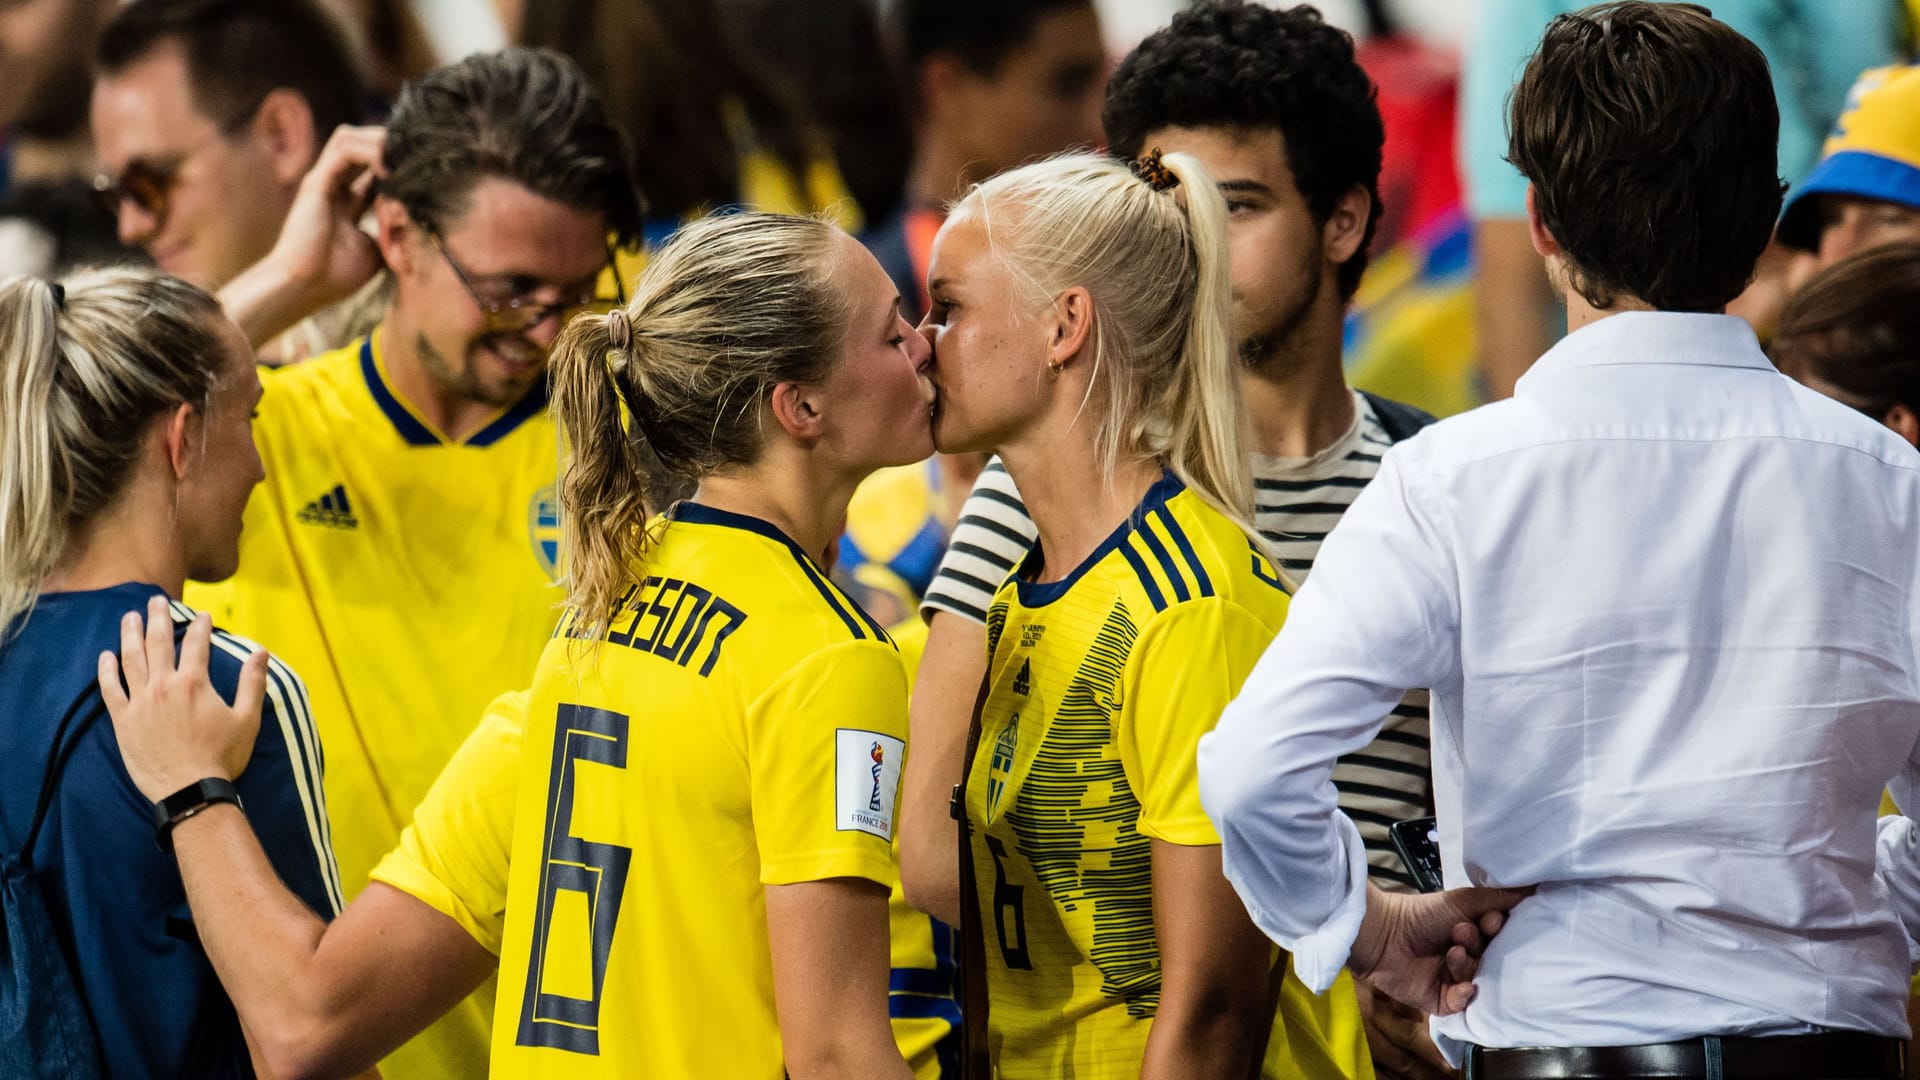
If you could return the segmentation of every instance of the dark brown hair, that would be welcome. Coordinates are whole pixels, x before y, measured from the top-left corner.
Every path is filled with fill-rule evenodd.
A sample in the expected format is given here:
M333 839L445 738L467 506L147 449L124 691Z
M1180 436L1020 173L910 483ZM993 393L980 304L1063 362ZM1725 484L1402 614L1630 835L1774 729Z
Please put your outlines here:
M576 62L638 149L632 168L654 218L679 218L740 202L740 159L743 149L764 148L796 175L803 176L813 157L813 135L800 107L787 89L741 51L728 33L730 18L717 0L536 0L527 5L521 35L523 44L556 49Z
M96 51L97 67L106 74L117 74L167 44L177 42L183 51L196 109L217 122L230 122L245 110L256 108L272 90L285 87L298 92L312 112L317 151L337 125L358 123L362 119L365 93L359 69L343 28L316 0L137 0L121 9L103 30Z
M1898 404L1920 414L1920 302L1920 244L1906 243L1872 249L1822 270L1795 292L1784 307L1770 351L1781 371L1803 381L1813 378L1822 392L1879 420Z
M387 173L380 191L398 201L415 220L430 228L448 229L465 213L472 190L481 179L499 177L566 206L604 212L610 230L623 240L637 239L641 232L641 207L631 171L629 146L576 65L561 54L545 49L513 48L475 55L434 70L405 86L388 122L383 158Z
M1784 188L1777 173L1778 112L1766 60L1756 46L1694 4L1622 0L1559 16L1551 22L1511 97L1508 158L1532 183L1539 215L1564 253L1571 286L1596 307L1608 308L1624 297L1636 298L1662 311L1718 312L1745 288L1779 211Z

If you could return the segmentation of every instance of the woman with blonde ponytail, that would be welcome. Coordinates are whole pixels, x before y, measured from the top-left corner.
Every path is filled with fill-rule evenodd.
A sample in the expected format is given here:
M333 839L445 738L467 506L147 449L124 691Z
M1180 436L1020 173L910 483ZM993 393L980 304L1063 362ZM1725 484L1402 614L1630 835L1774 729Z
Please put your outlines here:
M568 611L539 664L530 694L510 866L492 1065L497 1076L880 1077L903 1080L910 1074L888 1028L888 898L894 806L905 747L906 685L897 649L879 625L827 579L831 551L856 486L875 469L923 460L931 451L925 341L900 317L898 295L880 265L847 235L820 220L744 213L693 222L649 261L626 308L573 320L553 350L551 407L566 444L560 501L567 562ZM691 497L669 504L671 490L691 482Z
M1211 178L1192 157L1154 152L1132 165L1089 155L1061 156L981 183L956 206L934 244L926 331L934 344L935 438L941 451L995 451L1021 491L1040 538L997 594L987 617L988 671L960 775L933 775L946 753L915 757L901 848L907 893L928 912L961 919L967 948L969 1056L976 1075L1074 1078L1245 1076L1332 1078L1368 1072L1353 994L1317 998L1293 977L1223 878L1219 842L1198 800L1194 750L1280 627L1288 606L1287 584L1252 525L1252 485L1232 337L1224 204ZM931 838L955 780L965 819L958 859Z
M172 846L172 826L207 809L245 806L272 870L304 905L329 917L339 909L340 887L327 835L319 752L300 679L253 644L216 630L176 601L187 577L215 582L236 571L242 510L262 474L249 419L261 391L249 345L208 294L177 279L141 268L84 272L57 283L27 277L0 281L0 735L0 862L18 859L25 881L5 870L11 958L32 943L69 977L41 970L23 990L38 1002L0 1031L0 1058L12 1075L62 1036L68 1040L60 1075L93 1075L80 1063L97 1057L112 1077L252 1077L250 1045L196 935ZM186 771L124 769L108 707L149 680L145 665L128 665L125 684L102 652L142 640L142 611L147 644L171 657L178 641L203 672L208 701L216 711L244 713L258 734ZM16 913L37 903L61 917L45 922L51 941L13 925ZM45 1023L59 1012L76 1023Z

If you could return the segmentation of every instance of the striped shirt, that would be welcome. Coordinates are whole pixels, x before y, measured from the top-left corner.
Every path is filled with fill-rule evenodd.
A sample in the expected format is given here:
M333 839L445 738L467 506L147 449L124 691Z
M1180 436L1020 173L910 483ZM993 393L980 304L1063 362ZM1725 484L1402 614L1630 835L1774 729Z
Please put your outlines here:
M1296 582L1305 581L1322 541L1376 472L1391 441L1366 397L1355 393L1356 415L1353 426L1330 447L1308 458L1253 457L1257 526L1283 567ZM1372 878L1384 887L1410 888L1414 884L1392 847L1387 828L1392 822L1432 814L1428 691L1418 689L1393 710L1375 741L1337 764L1333 775L1342 808L1358 827L1368 850ZM921 605L923 618L942 610L983 625L994 593L1032 545L1038 534L1011 477L997 457L986 466L966 501L937 574Z

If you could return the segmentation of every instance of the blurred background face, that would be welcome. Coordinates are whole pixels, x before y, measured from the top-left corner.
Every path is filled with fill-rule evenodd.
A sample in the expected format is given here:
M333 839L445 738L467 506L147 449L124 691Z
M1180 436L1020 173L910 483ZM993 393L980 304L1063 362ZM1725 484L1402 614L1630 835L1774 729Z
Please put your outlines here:
M1920 240L1920 209L1887 201L1834 194L1818 195L1818 211L1821 225L1817 253L1817 268L1824 268L1860 252L1891 243Z
M501 408L517 403L545 374L546 358L567 313L551 315L521 331L495 331L481 302L503 305L515 299L548 305L591 295L607 260L607 224L604 214L551 201L511 181L489 176L475 184L463 215L439 229L439 245L422 225L407 218L404 267L399 267L395 304L418 334L415 343L422 365L437 384L465 400Z
M84 112L88 82L87 55L102 4L99 0L0 0L0 128L15 127L31 135L63 136L77 125Z
M1091 5L1062 9L1040 17L1024 45L1007 55L992 74L962 73L948 118L973 159L984 164L990 175L1071 148L1093 146L1103 142L1100 116L1107 66L1098 16Z
M133 198L121 198L116 211L121 242L144 248L161 268L208 288L217 288L270 251L292 198L294 188L277 180L273 166L253 135L252 112L215 118L201 113L195 103L182 49L170 43L94 86L90 120L102 173L109 180L157 194L144 206Z

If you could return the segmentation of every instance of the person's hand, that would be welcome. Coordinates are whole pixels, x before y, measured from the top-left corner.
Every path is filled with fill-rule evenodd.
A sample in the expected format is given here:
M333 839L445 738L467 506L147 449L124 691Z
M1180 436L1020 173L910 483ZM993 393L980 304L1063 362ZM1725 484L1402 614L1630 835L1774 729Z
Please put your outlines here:
M372 203L374 182L383 175L382 156L387 131L380 126L341 126L336 129L302 182L269 259L301 291L306 305L316 310L351 295L384 267L375 241L358 226Z
M131 611L122 619L120 657L103 651L98 662L98 679L128 773L143 795L155 803L204 778L234 779L244 770L259 730L268 656L264 649L253 652L243 664L234 701L230 706L212 686L208 672L212 620L204 613L195 618L184 639L176 668L172 622L166 598L157 596L150 602L143 631L141 614Z
M1383 1080L1451 1080L1458 1074L1446 1062L1431 1039L1426 1013L1396 1001L1363 979L1356 978L1354 982L1369 1049L1376 1074Z
M1395 999L1429 1013L1443 1015L1460 1012L1472 1001L1476 991L1472 983L1487 941L1500 931L1509 910L1532 893L1532 889L1465 888L1424 895L1394 894L1369 886L1366 912L1349 956L1349 969Z

